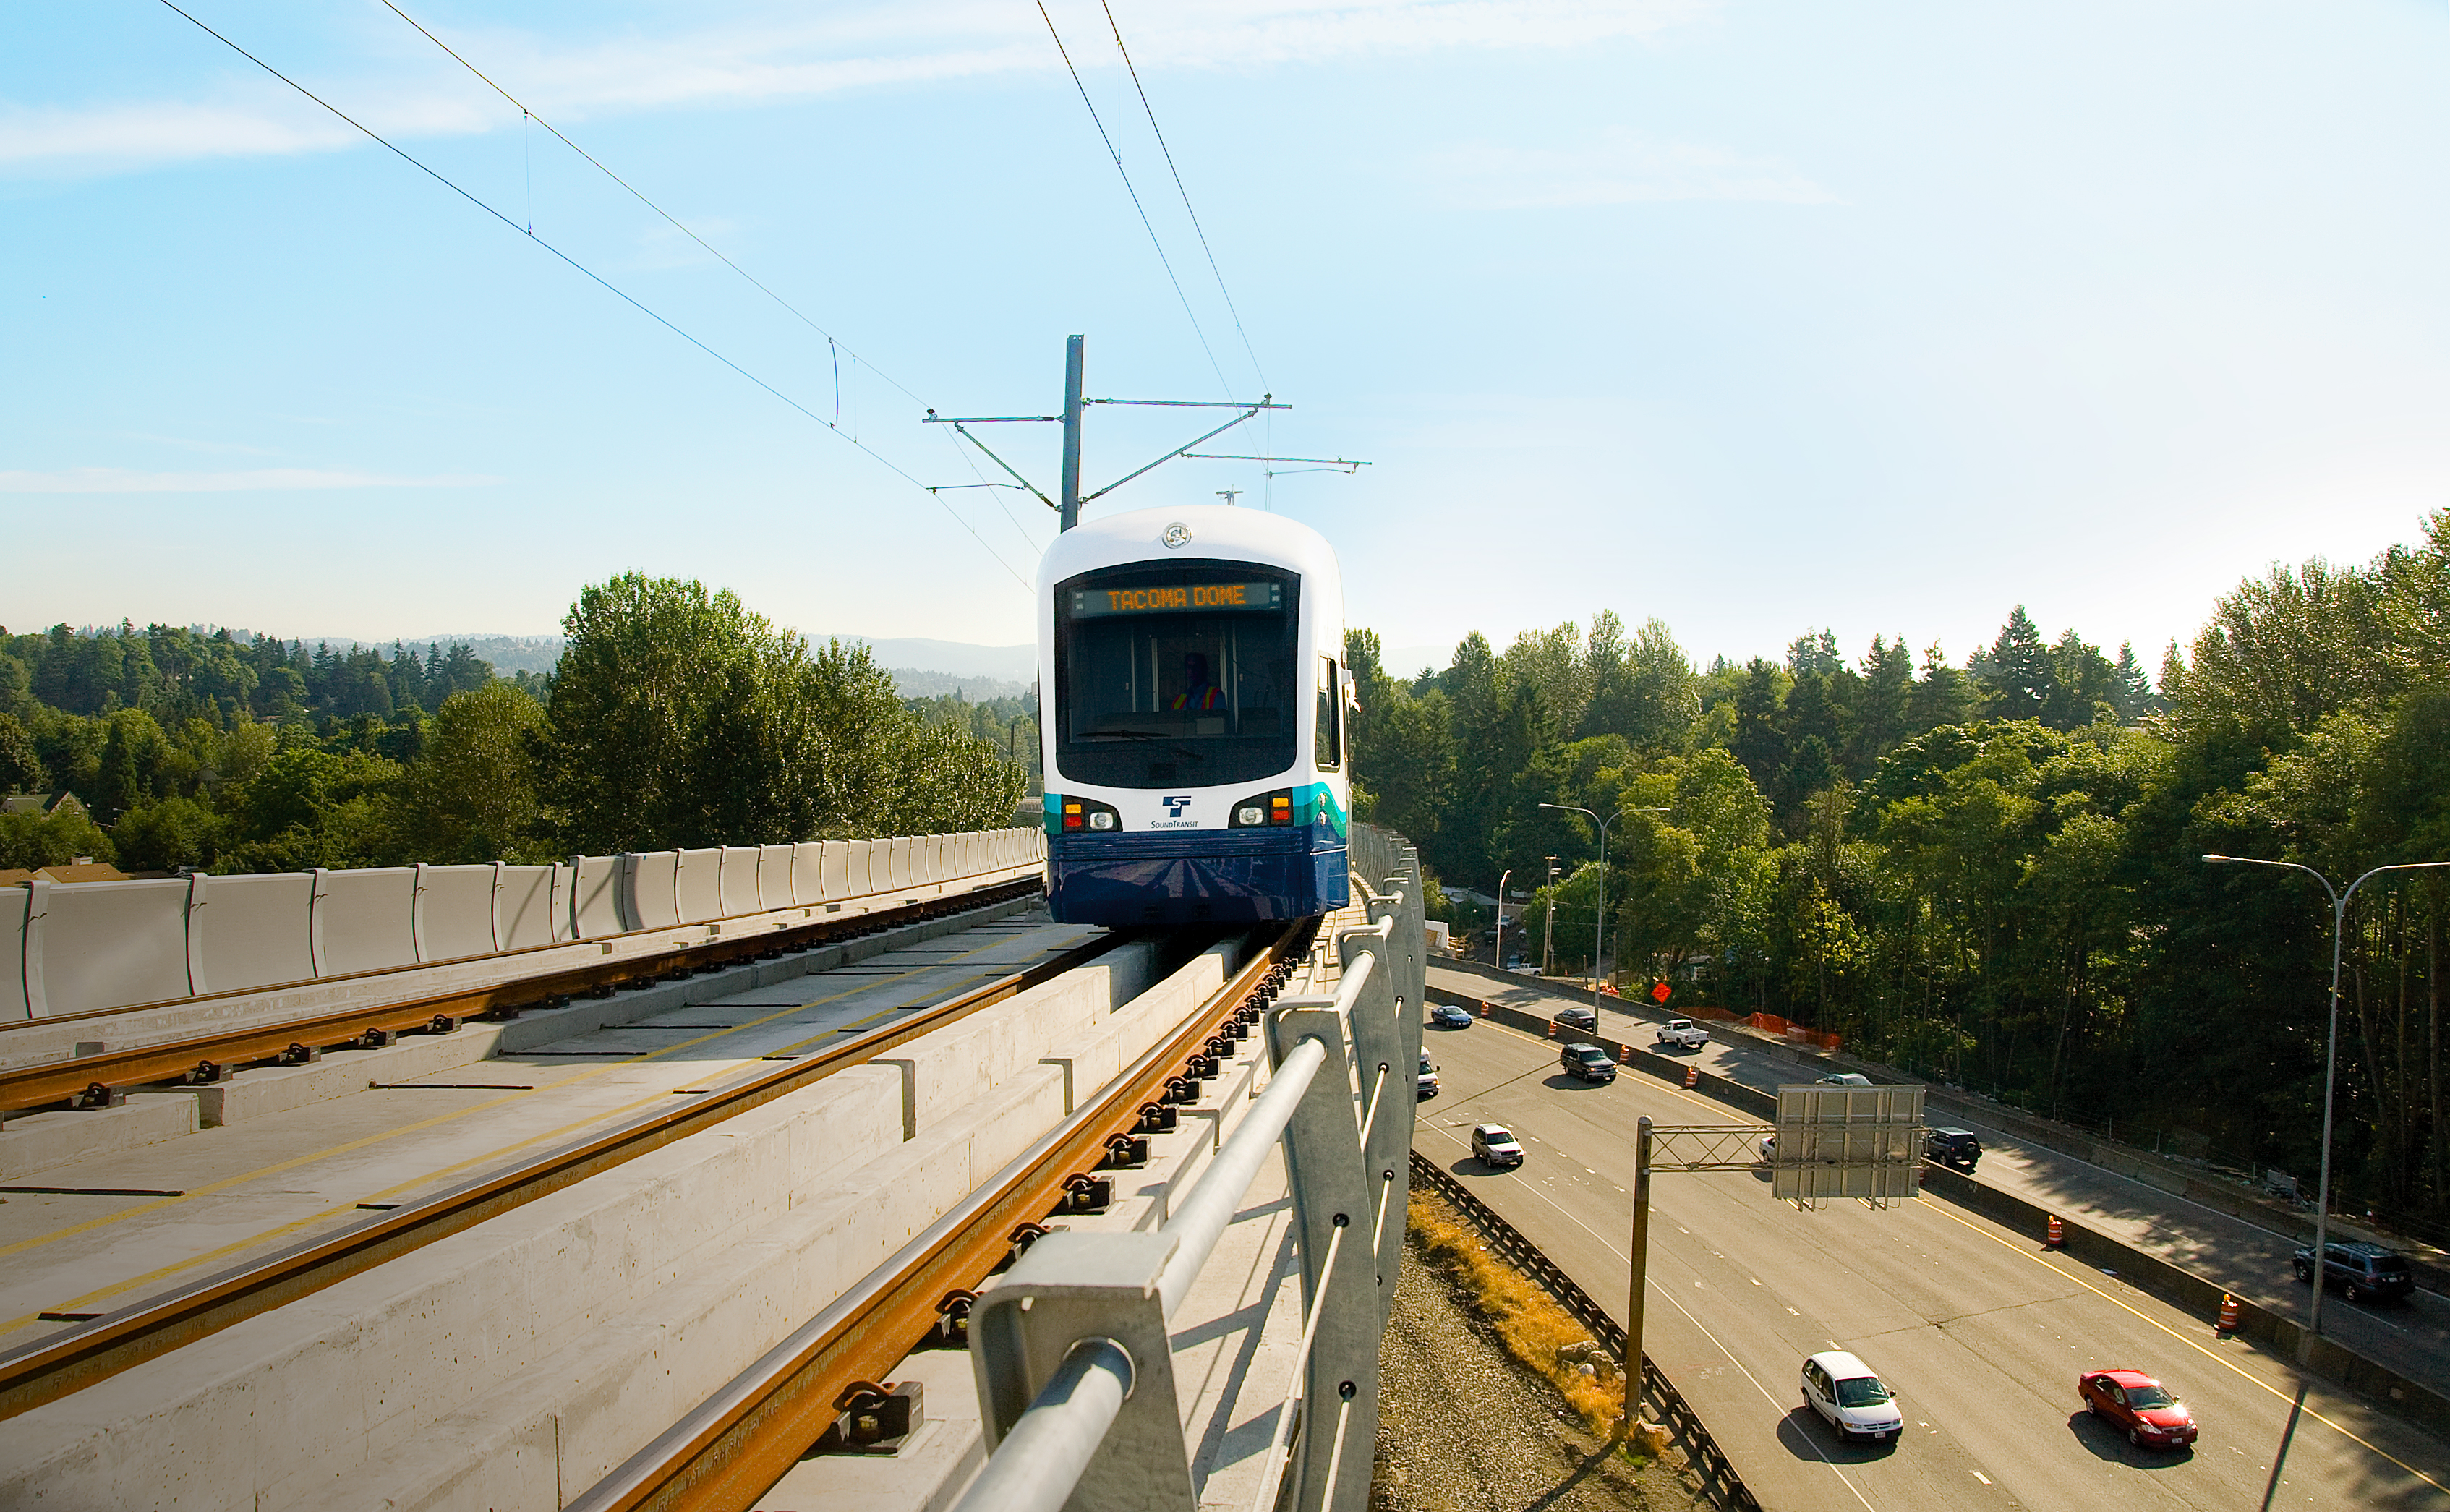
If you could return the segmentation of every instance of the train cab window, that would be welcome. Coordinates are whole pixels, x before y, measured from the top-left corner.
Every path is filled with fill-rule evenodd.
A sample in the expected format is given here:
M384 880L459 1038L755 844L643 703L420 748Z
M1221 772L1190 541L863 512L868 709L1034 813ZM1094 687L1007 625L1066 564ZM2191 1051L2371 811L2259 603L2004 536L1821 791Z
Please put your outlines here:
M1334 770L1340 766L1341 755L1340 727L1341 701L1337 663L1332 657L1319 657L1317 671L1314 755L1316 766L1324 770Z
M1295 765L1297 578L1290 573L1247 563L1197 561L1112 568L1064 581L1056 591L1057 765L1061 775L1080 782L1133 788L1196 787L1255 781L1285 772Z

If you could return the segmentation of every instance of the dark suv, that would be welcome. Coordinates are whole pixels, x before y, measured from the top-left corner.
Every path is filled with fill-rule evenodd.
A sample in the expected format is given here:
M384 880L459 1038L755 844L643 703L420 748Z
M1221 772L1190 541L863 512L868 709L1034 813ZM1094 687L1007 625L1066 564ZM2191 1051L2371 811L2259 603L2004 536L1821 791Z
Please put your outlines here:
M2350 1241L2326 1244L2325 1282L2340 1287L2347 1300L2353 1302L2374 1297L2402 1298L2415 1288L2409 1263L2401 1255L2377 1244ZM2313 1270L2313 1252L2311 1245L2296 1249L2293 1267L2299 1282L2311 1282Z
M1975 1169L1983 1150L1978 1137L1969 1131L1956 1128L1935 1128L1927 1131L1926 1156L1932 1161L1972 1173Z
M1561 1052L1561 1065L1566 1073L1583 1079L1603 1083L1614 1081L1618 1068L1605 1049L1598 1045L1578 1042L1565 1045Z

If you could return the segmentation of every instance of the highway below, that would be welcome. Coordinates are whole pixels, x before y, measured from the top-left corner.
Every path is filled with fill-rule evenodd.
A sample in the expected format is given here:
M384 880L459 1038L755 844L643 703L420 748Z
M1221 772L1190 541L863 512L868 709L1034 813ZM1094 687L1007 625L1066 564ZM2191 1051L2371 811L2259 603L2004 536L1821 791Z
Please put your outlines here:
M1657 1176L1654 1182L1646 1350L1695 1405L1765 1508L1892 1510L2020 1507L2082 1512L2110 1508L2450 1508L2450 1445L2236 1341L2215 1341L2206 1323L1936 1198L1876 1212L1854 1203L1803 1213L1770 1198L1765 1171ZM1423 1107L1414 1147L1455 1173L1620 1315L1625 1291L1636 1118L1683 1125L1750 1122L1732 1109L1638 1075L1592 1087L1561 1075L1554 1043L1482 1022L1425 1038L1445 1093ZM1909 1432L1896 1447L1845 1446L1801 1405L1796 1373L1804 1355L1837 1347L1858 1352L1899 1392ZM2074 1389L2079 1370L2109 1366L2148 1369L2177 1389L2203 1424L2200 1444L2178 1454L2134 1448L2083 1413ZM1468 1153L1470 1124L1503 1122L1521 1136L1530 1158L1516 1172L1488 1172Z
M1988 1186L2010 1192L2170 1263L2302 1325L2306 1321L2310 1289L2294 1281L2290 1263L2299 1237L2194 1202L2058 1151L2017 1139L1973 1114L1934 1109L1929 1122L1972 1128L1985 1146L1975 1179ZM2359 1306L2332 1292L2324 1316L2324 1333L2364 1357L2450 1395L2450 1299L2421 1289L2403 1302ZM1811 1079L1820 1074L1721 1023L1712 1023L1712 1041L1689 1057L1704 1071L1770 1094L1782 1082ZM1560 991L1558 983L1518 979L1519 985L1449 968L1431 967L1432 1000L1457 996L1480 998L1546 1016L1568 1004L1588 1005L1589 993ZM1652 1048L1654 1025L1671 1015L1611 998L1598 1011L1603 1037Z

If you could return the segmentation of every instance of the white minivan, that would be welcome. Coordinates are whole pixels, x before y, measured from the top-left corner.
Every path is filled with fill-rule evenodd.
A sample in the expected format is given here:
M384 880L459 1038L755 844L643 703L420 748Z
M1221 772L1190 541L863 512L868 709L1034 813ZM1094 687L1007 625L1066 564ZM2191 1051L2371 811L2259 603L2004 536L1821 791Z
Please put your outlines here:
M1902 1434L1902 1415L1896 1396L1856 1354L1844 1351L1827 1351L1808 1357L1801 1367L1801 1386L1804 1404L1836 1428L1841 1439L1859 1438L1875 1442L1893 1442Z

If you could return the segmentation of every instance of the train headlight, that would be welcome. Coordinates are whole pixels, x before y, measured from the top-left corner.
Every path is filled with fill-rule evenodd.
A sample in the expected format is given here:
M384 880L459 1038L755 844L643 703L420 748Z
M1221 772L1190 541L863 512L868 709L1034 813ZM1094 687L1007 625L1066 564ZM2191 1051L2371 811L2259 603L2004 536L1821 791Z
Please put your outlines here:
M1099 811L1088 816L1088 826L1094 830L1105 831L1115 829L1117 823L1117 815L1110 811Z
M1295 815L1292 790L1286 789L1246 798L1235 804L1228 827L1263 827L1292 824Z
M1094 800L1066 795L1057 800L1053 812L1060 813L1060 831L1076 833L1085 830L1111 832L1121 829L1118 812L1112 806Z

